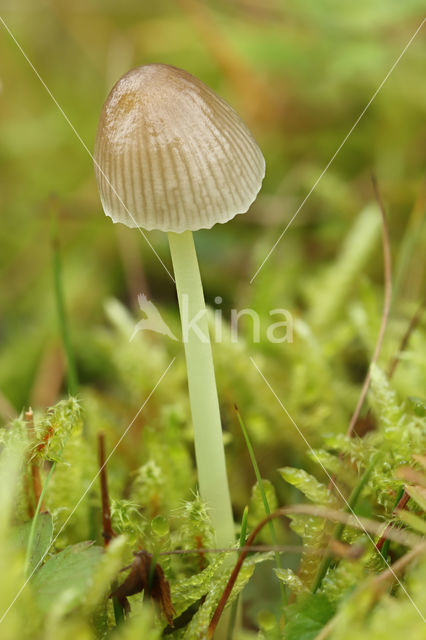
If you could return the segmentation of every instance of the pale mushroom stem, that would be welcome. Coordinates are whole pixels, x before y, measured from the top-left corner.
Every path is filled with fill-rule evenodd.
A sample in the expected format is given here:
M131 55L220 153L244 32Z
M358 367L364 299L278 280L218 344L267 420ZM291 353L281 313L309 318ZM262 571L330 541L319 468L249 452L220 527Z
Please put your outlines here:
M186 231L182 233L168 233L177 291L182 325L182 335L186 358L189 394L194 431L195 451L199 486L201 498L208 506L216 536L216 542L219 547L234 545L234 524L226 468L217 390L204 296L192 231Z

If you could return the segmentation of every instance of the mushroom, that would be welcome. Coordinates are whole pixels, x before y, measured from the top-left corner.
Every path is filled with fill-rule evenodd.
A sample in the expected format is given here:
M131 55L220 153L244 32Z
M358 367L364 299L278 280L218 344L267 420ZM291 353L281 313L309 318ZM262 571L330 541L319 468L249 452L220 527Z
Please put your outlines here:
M168 232L181 318L200 494L209 509L218 546L234 544L234 525L226 469L219 406L204 297L192 232L226 222L238 214L246 212L258 193L265 173L264 158L252 135L237 113L222 99L198 79L185 71L165 64L150 64L129 71L115 84L104 105L100 119L95 147L95 170L102 204L107 217L128 226Z

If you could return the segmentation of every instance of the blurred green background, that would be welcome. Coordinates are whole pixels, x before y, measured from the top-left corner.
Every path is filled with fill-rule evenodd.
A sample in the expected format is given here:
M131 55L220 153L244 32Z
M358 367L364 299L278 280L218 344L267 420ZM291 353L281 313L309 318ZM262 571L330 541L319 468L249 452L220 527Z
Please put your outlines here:
M232 104L250 126L266 158L267 173L262 192L248 214L196 236L208 304L221 295L224 318L231 308L252 307L265 319L270 309L286 307L300 323L294 346L259 344L255 348L267 358L272 376L300 419L314 430L333 414L332 431L343 431L372 352L381 314L383 283L380 229L374 214L359 215L372 200L371 172L375 172L388 210L394 268L394 299L385 357L393 353L405 327L418 306L424 284L425 131L426 87L424 80L426 53L424 28L420 31L251 286L249 281L401 53L423 18L422 0L341 2L336 0L221 0L201 2L186 0L148 2L3 0L1 15L71 123L66 120L5 28L0 24L0 202L2 226L0 244L0 413L3 420L30 403L41 408L55 401L65 389L64 363L57 325L52 280L52 215L58 219L66 301L81 385L108 389L108 369L95 346L95 334L109 324L103 303L114 296L137 316L136 295L143 290L177 323L175 289L154 254L138 233L113 225L102 213L89 152L93 149L98 117L105 97L116 80L130 68L155 61L177 65L198 76ZM250 365L242 362L228 379L229 357L218 348L216 355L224 393L250 405L253 387L263 384L254 372L243 391L231 386ZM319 410L315 400L330 392L329 381L338 386L343 370L348 379L340 414ZM327 377L308 380L316 347L332 365ZM408 376L408 365L399 372L401 389L420 394L419 375ZM352 232L352 252L345 282L335 285L345 261L341 246ZM165 234L149 233L150 242L171 269ZM270 396L252 412L269 411Z

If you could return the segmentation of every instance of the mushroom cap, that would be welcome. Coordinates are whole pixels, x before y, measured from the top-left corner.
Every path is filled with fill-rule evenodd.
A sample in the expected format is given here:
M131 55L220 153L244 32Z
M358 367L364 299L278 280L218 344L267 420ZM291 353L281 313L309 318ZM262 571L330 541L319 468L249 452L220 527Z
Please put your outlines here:
M247 127L236 112L200 80L183 70L165 64L151 64L128 71L113 87L103 107L98 128L94 154L96 177L103 207L107 216L130 227L179 232L211 227L216 223L225 223L237 214L246 212L258 193L265 173L265 161L259 148Z

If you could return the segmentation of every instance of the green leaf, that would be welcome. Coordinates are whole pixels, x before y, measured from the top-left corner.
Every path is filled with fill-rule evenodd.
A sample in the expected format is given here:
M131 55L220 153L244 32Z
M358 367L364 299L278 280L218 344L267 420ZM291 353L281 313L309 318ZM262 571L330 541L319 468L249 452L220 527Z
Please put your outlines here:
M321 594L310 594L299 599L298 603L287 608L286 613L287 622L285 626L285 634L286 640L313 640L322 628L334 614L335 610L327 598Z
M396 393L391 386L383 370L373 364L371 367L371 381L369 393L369 397L370 403L378 419L381 426L387 431L391 433L403 425L406 418L400 405L399 405Z
M290 467L285 467L278 470L281 476L285 481L294 486L306 496L311 501L317 504L326 505L336 505L336 499L325 485L321 483L312 475L301 469Z
M43 513L38 515L28 568L30 574L37 568L46 555L52 541L53 527L53 521L50 513ZM18 546L22 548L26 552L32 521L28 521L23 524L16 527L13 535Z
M103 549L88 542L84 542L66 548L65 550L50 558L35 576L32 583L37 603L42 611L48 611L54 603L58 601L66 594L67 601L66 606L69 610L80 602L88 587L103 555Z
M273 569L278 579L290 588L293 593L297 594L301 594L306 593L307 589L299 577L291 569L287 568L283 569L279 568L277 569Z

